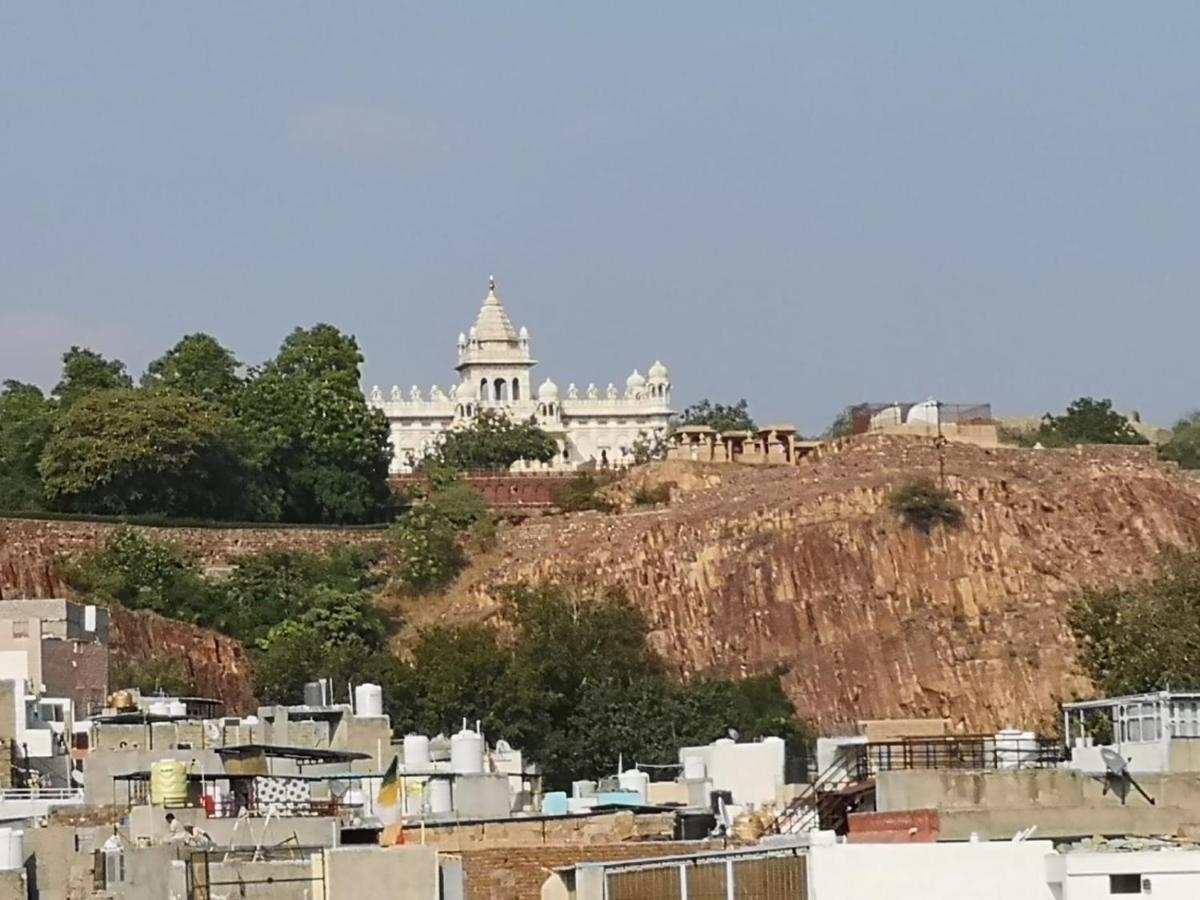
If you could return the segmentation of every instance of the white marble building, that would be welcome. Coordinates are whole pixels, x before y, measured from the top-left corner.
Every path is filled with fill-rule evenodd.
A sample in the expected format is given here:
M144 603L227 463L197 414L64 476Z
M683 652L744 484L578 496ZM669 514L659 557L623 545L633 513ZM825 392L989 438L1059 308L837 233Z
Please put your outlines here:
M664 435L669 425L671 388L666 367L655 361L644 378L635 368L621 390L611 383L601 390L591 383L583 391L571 383L564 393L548 377L533 391L533 360L527 328L515 330L496 292L494 278L473 327L457 340L457 384L444 391L435 384L425 396L415 385L406 393L394 385L388 396L377 386L372 389L369 402L384 412L390 424L394 473L407 473L435 445L442 431L467 425L483 409L502 411L515 421L532 419L557 440L559 456L545 468L574 469L589 463L601 466L626 464L631 461L631 448L640 435Z

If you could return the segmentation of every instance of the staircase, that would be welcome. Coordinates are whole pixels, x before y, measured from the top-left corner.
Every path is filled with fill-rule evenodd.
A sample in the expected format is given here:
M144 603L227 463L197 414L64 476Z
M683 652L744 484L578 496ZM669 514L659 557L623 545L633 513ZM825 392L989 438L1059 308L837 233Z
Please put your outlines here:
M867 769L865 752L848 760L843 758L834 762L785 807L775 818L769 831L778 834L794 834L821 829L832 830L841 835L848 831L848 815L874 796L875 784Z

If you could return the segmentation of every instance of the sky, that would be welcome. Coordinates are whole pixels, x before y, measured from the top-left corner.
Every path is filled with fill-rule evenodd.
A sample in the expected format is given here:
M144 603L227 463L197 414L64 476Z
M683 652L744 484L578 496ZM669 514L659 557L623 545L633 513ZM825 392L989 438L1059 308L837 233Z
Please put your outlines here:
M53 386L62 351L76 343L124 360L135 374L187 332L211 332L249 364L269 358L292 328L327 321L357 336L365 355L364 386L451 384L457 334L471 325L493 273L513 322L530 328L538 380L606 386L660 359L670 367L675 402L748 400L758 421L788 421L813 434L850 402L990 402L999 415L1038 415L1090 394L1163 425L1200 404L1196 338L1200 331L1200 5L1191 0L1022 2L670 3L0 3L0 376Z

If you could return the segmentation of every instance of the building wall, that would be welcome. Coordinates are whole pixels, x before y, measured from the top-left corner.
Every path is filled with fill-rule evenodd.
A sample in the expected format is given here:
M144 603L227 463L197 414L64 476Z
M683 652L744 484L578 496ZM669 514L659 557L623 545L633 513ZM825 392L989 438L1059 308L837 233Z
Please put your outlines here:
M695 853L699 848L694 842L627 842L580 845L474 849L461 852L465 878L465 900L528 900L539 897L544 883L552 870L580 863L649 858Z
M415 846L385 848L371 847L342 847L324 851L324 868L326 883L325 900L437 900L439 893L439 877L438 854L434 848Z
M1109 900L1113 895L1110 891L1110 876L1114 874L1138 875L1144 889L1138 896L1150 895L1157 900L1193 900L1200 895L1200 855L1193 850L1181 849L1162 849L1131 852L1101 852L1073 851L1063 855L1060 870L1065 874L1062 900Z
M1047 861L1053 853L1053 845L1049 841L943 844L837 844L809 849L812 895L815 900L911 900L918 897L927 900L1057 900L1047 881Z
M42 676L46 694L52 697L65 697L73 701L78 715L83 716L87 714L92 705L102 706L106 699L108 691L108 648L102 643L50 638L43 638L41 646Z
M573 476L566 472L522 472L497 475L465 475L462 480L480 492L491 507L497 509L546 508L554 505L558 493ZM395 489L404 490L423 483L425 479L418 474L393 475L390 480Z
M405 827L406 841L412 843L419 842L449 852L484 847L514 847L602 844L614 844L626 841L644 841L670 838L674 830L674 814L636 814L624 811L605 815L577 815L523 820L517 819L478 823L449 823L445 825L412 824Z
M1130 790L1124 800L1110 789L1106 794L1104 780L1066 769L966 772L906 770L879 773L876 782L876 807L879 812L937 809L942 840L964 840L974 833L985 839L1004 839L1035 824L1041 837L1075 837L1095 834L1176 833L1183 827L1200 822L1200 783L1193 774L1139 775L1138 782L1157 803L1152 805Z

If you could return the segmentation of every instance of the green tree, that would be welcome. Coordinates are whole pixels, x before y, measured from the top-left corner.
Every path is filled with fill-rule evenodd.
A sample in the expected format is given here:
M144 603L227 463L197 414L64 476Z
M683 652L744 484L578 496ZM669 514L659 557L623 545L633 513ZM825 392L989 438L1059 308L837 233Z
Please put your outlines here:
M86 555L67 567L65 573L68 584L77 591L106 604L118 604L129 609L146 609L175 618L200 624L209 624L208 610L212 603L210 586L202 579L199 569L176 548L147 540L134 528L122 527L115 530L103 548Z
M125 364L119 360L109 360L89 349L73 346L62 356L62 377L52 392L55 399L64 407L71 405L82 397L92 392L133 387L133 381L126 371Z
M1200 411L1191 413L1179 421L1173 429L1171 438L1159 450L1160 457L1177 463L1184 469L1200 469Z
M144 658L114 657L109 674L109 684L118 689L136 689L145 695L189 696L195 693L195 684L184 660L162 653L154 653Z
M281 515L285 521L346 523L378 521L385 517L393 502L387 480L391 456L388 423L381 412L368 406L359 386L362 356L355 339L324 323L307 330L297 329L285 340L278 355L251 376L237 403L239 417L256 435L256 456L281 502Z
M1110 399L1096 400L1090 397L1083 397L1071 402L1063 416L1054 416L1047 413L1037 433L1037 440L1047 447L1060 447L1081 444L1126 444L1143 445L1148 443L1147 439L1137 432L1127 418L1114 410Z
M833 440L838 438L847 437L854 434L853 407L847 406L839 412L821 435L823 440Z
M1160 562L1157 572L1147 581L1126 586L1086 592L1073 603L1068 612L1068 623L1080 647L1083 668L1102 690L1111 696L1169 689L1192 689L1200 684L1200 552L1168 552Z
M631 445L630 450L635 465L640 465L665 459L670 446L669 434L665 432L648 432L643 430L639 432L638 436Z
M557 445L552 437L532 422L515 422L503 413L491 410L485 410L476 416L468 427L445 432L430 458L435 462L461 471L484 470L506 470L516 461L549 462L557 454Z
M165 515L219 518L249 518L256 515L254 473L242 455L238 434L231 420L210 404L190 396L117 389L92 392L78 399L57 418L39 464L45 493L52 506L69 511L114 514L156 513Z
M206 334L196 333L184 337L162 356L150 363L142 380L142 387L175 391L192 395L219 406L228 404L242 383L238 375L239 362L234 355L214 338Z
M450 520L435 509L426 505L409 511L388 530L393 560L392 571L398 587L407 593L419 595L431 593L447 587L465 566L468 560L459 540L459 531Z
M708 426L719 432L730 431L754 431L756 426L749 413L748 404L744 398L732 405L714 404L706 398L685 408L678 421L678 426Z
M950 494L936 485L930 479L921 477L911 480L893 491L889 498L889 505L894 513L903 523L927 536L937 525L952 529L961 527L964 521L963 512Z
M40 474L37 467L38 461L51 434L53 407L37 387L6 379L0 392L0 509L21 511L42 509L45 504Z

